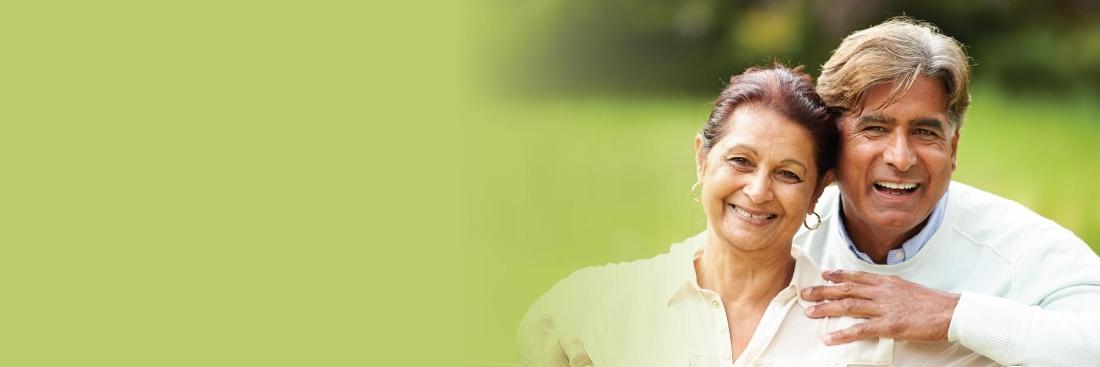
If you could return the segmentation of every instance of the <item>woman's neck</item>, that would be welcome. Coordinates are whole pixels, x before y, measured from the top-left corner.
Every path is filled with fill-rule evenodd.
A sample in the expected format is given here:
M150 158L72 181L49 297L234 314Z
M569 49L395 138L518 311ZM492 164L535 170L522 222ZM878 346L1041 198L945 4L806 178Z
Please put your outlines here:
M702 255L695 262L697 278L700 287L717 292L725 304L765 304L773 299L781 290L789 285L793 274L794 260L791 256L789 244L772 246L753 251L745 251L728 243L713 231L709 231Z

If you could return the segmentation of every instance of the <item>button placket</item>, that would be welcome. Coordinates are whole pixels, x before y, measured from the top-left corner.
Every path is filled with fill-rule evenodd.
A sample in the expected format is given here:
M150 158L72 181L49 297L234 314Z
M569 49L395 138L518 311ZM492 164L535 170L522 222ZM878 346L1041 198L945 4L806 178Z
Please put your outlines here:
M710 294L712 308L714 309L716 324L715 326L718 331L718 335L722 336L715 339L718 344L719 355L724 365L732 365L732 353L730 339L728 336L728 321L721 302L717 297L717 294Z

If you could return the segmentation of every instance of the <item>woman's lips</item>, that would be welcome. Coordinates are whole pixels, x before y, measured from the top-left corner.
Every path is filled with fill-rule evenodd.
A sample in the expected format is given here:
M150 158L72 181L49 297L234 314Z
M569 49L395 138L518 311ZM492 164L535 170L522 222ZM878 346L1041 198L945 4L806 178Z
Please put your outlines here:
M778 217L776 214L768 213L760 211L745 209L734 204L727 204L735 215L739 218L750 223L760 225L765 224Z

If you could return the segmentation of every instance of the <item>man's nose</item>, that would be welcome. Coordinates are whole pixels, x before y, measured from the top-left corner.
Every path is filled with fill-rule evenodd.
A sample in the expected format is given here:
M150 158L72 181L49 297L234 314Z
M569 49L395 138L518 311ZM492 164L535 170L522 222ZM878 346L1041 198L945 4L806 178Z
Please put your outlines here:
M897 132L892 138L889 145L884 152L884 160L889 164L899 171L903 172L908 171L911 167L917 163L917 158L915 153L912 148L907 135L901 132Z

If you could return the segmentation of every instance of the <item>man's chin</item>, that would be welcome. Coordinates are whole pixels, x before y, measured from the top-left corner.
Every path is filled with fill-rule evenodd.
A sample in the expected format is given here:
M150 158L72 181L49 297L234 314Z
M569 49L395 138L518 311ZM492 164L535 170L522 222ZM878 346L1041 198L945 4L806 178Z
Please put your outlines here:
M874 230L878 231L901 232L907 232L919 226L924 220L926 216L916 216L913 211L889 210L891 211L878 211L870 217L870 223L866 223Z

